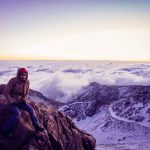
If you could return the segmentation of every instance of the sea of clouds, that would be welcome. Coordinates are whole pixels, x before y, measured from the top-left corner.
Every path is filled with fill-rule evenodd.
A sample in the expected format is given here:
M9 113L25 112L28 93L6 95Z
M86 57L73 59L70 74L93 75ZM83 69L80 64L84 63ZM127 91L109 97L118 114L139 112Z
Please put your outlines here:
M101 84L110 85L150 85L150 62L122 62L100 61L0 61L0 84L6 84L12 77L16 76L17 69L20 67L26 67L29 72L30 88L42 92L46 96L53 99L64 102L71 100L71 96L81 90L82 86L87 86L91 82L96 82Z

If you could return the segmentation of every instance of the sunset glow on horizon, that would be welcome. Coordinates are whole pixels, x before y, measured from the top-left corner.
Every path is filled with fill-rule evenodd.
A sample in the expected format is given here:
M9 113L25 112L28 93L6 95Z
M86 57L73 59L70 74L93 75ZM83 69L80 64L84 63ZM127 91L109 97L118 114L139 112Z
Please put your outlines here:
M122 61L150 61L150 2L145 0L141 1L137 0L136 2L132 0L116 0L112 1L108 0L78 1L54 1L50 0L36 1L34 0L22 2L17 0L12 1L1 1L0 4L0 57L1 60L72 60L117 60Z

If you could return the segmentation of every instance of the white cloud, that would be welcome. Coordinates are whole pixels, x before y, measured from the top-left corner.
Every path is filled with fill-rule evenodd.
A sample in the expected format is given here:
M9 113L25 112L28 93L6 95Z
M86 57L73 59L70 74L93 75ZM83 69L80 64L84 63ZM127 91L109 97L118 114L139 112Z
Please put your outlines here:
M1 73L0 84L7 83L10 78L16 75L17 68L23 66L28 68L29 72L29 79L31 84L31 88L39 91L50 98L65 102L69 99L71 95L79 91L82 87L87 85L91 82L97 82L101 84L112 85L131 85L135 84L142 85L150 85L150 63L137 63L105 62L100 62L96 61L94 62L86 61L82 62L78 61L60 61L62 62L54 61L36 61L38 62L31 61L26 62L19 62L1 63ZM37 71L40 69L41 71Z

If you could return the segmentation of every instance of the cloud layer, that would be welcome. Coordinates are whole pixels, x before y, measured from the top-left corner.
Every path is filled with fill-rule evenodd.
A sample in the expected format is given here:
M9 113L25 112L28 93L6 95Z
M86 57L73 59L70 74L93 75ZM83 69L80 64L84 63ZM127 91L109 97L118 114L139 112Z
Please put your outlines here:
M31 88L35 90L41 91L42 93L50 98L65 102L74 94L78 92L82 87L87 85L91 82L96 82L101 84L112 85L150 85L150 63L146 63L114 62L89 61L0 61L0 70L1 68L0 75L0 84L6 84L10 78L16 75L16 72L19 67L27 67L29 71L29 79L31 83Z

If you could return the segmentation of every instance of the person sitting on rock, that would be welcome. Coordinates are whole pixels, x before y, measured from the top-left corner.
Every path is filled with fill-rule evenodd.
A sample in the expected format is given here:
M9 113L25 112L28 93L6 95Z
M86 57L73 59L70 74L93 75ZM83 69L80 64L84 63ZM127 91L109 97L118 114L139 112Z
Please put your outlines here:
M8 103L8 107L11 113L10 119L6 121L2 127L1 133L5 136L9 137L13 136L12 134L12 130L21 116L21 112L20 109L21 109L28 112L30 116L32 123L37 131L44 131L44 128L41 127L39 122L37 118L33 108L32 107L28 102L29 87L28 72L26 68L19 68L17 72L17 76L9 80L9 81L6 86L4 93L4 94L6 98Z

